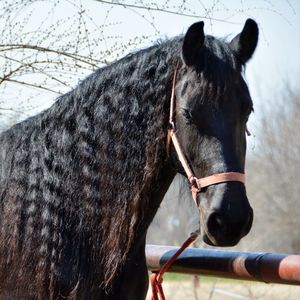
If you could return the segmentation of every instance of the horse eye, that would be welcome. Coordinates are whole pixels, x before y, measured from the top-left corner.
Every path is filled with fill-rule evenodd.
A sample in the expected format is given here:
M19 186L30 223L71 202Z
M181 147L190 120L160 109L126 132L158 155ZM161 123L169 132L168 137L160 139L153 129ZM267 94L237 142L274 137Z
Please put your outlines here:
M188 109L184 109L183 107L182 112L183 115L189 124L190 122L191 124L193 117L191 113Z

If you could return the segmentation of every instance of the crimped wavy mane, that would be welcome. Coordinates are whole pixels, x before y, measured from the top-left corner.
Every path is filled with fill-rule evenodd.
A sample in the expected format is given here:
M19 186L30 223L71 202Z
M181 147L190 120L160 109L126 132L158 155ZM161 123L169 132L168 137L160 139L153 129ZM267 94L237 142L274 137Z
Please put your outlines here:
M133 242L136 230L143 218L143 211L147 210L147 195L165 157L165 144L168 109L166 105L170 92L172 75L180 54L179 39L163 43L129 56L107 67L100 69L84 80L72 91L60 97L52 107L38 115L16 125L0 135L1 152L0 185L1 222L0 243L0 279L2 286L8 288L12 278L21 278L22 285L38 289L38 295L42 298L53 289L62 272L67 272L70 277L66 285L73 284L75 295L80 280L95 281L97 286L101 284L108 285L120 267Z

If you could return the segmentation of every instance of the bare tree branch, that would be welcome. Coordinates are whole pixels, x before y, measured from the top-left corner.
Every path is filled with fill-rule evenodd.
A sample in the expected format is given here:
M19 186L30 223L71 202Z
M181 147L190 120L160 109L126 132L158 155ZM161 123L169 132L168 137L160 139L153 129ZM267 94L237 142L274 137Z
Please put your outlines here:
M199 18L215 21L233 24L237 24L238 23L222 19L210 17L210 16L203 15L199 15L195 13L188 13L182 12L186 9L182 3L182 10L176 11L171 10L166 8L159 7L157 3L153 2L149 5L140 5L128 3L121 1L112 1L98 0L94 0L96 1L105 4L124 7L125 8L130 8L148 11L160 12L168 14L176 15L184 17Z

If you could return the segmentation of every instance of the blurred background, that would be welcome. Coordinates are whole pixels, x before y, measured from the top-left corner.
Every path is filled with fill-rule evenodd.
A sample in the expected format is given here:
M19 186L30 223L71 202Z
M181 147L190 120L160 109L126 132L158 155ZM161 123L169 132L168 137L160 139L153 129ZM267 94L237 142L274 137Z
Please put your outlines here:
M254 251L300 253L300 186L299 182L300 168L300 23L300 0L194 0L156 1L114 0L108 1L86 0L0 0L0 132L12 125L51 106L59 95L68 91L94 70L137 50L148 46L159 40L163 40L185 32L192 23L201 20L205 21L205 33L224 38L229 41L242 30L245 21L249 16L257 21L260 31L259 43L253 59L248 63L245 74L254 103L255 112L251 116L248 127L252 134L248 139L247 166L247 190L255 215L253 228L250 233L235 249L246 251ZM184 178L178 175L171 186L148 233L148 243L178 245L198 226L198 217ZM210 279L201 280L199 291L171 297L177 289L172 289L172 282L179 283L190 292L189 286L199 287L199 283L191 283L190 277L170 276L169 299L196 299L206 289L200 299L300 299L300 290L295 288L277 291L278 287L266 288L246 284L240 289L241 282L232 287L232 283ZM196 246L208 247L199 241Z

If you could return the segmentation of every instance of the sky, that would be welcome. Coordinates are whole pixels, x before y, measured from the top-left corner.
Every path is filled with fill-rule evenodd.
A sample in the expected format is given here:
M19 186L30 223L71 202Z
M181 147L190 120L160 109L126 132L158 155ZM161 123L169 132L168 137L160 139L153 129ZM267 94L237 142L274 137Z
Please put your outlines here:
M293 86L298 87L300 71L300 0L276 0L272 1L262 0L216 0L212 1L190 0L185 1L186 5L190 10L183 12L189 14L197 13L201 17L191 17L141 10L125 9L121 6L103 5L93 0L79 1L60 1L50 22L68 15L72 16L72 2L79 6L81 2L92 19L100 25L110 24L105 30L106 37L112 36L118 36L120 42L136 35L145 35L149 36L146 42L128 49L128 53L139 48L143 48L159 38L171 37L185 32L192 23L201 20L205 21L205 33L210 34L230 40L242 30L245 20L250 17L256 20L259 26L260 32L259 42L255 54L247 66L245 75L254 103L257 117L259 114L259 107L266 101L276 101L275 97L279 94L287 81ZM48 10L47 2L40 0L28 23L34 29L43 21L44 15ZM50 93L40 94L32 100L36 108L28 113L34 114L52 104L56 96ZM13 106L17 108L19 104L20 94L16 86L5 104L5 99L1 99L1 105ZM182 1L177 0L173 1L165 1L171 8ZM105 45L98 45L108 48L110 47L109 42ZM138 1L129 1L125 3L141 3ZM25 97L26 91L20 93ZM75 81L83 78L78 77ZM21 12L18 17L22 17ZM159 1L155 3L163 3Z

